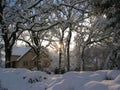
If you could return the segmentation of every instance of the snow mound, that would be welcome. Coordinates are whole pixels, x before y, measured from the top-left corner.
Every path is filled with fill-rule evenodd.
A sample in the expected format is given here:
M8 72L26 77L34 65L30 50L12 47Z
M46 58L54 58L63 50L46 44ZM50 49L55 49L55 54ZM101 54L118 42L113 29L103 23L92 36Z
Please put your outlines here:
M109 78L114 79L119 75L120 75L120 70L109 70L107 74L107 75Z
M113 85L109 87L109 90L120 90L120 84L116 85Z
M47 79L47 74L44 72L36 71L32 71L34 72L27 72L22 75L23 79L29 83L30 83L33 84L31 83L41 82L46 79Z
M10 68L8 69L4 69L0 68L0 90L34 90L120 90L120 71L118 70L104 70L94 71L76 72L70 71L72 72L68 72L62 75L49 75L44 72L38 71L32 71L25 69L14 69Z
M98 70L100 71L90 72L91 71L85 72L71 72L65 73L62 77L61 81L58 82L54 84L54 85L47 89L48 90L120 90L120 77L119 70ZM114 72L115 74L115 75L113 74ZM109 79L111 80L108 80Z
M120 75L119 75L115 78L114 83L120 84Z
M75 76L80 77L87 77L92 74L94 73L91 71L86 71L82 72L84 71L80 72L70 71L72 72L68 72L63 75L64 78L71 77L77 77Z
M85 84L84 88L85 86L85 90L108 90L108 89L107 85L105 85L99 82L95 81L91 81L89 82L86 84Z
M45 78L46 80L47 74L43 72L36 72L25 69L11 69L13 68L8 69L4 69L0 68L0 79L2 87L8 88L8 90L45 90L46 86L45 88L46 85L42 83ZM39 86L36 84L39 83Z
M83 86L87 81L88 83L88 80L80 77L71 77L69 78L63 78L63 80L62 80L58 83L56 83L54 87L53 86L52 90L77 90L78 87L80 89L81 87L81 90L82 90ZM51 89L50 88L50 90L51 90Z

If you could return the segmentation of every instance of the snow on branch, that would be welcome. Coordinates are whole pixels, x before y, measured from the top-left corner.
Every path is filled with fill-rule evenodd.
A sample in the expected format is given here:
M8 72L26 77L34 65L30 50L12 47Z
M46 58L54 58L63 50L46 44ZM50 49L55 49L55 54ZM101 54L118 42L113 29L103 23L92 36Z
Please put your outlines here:
M100 42L110 37L108 36L104 36L106 37L103 37L99 39L91 41L91 40L88 42L86 42L86 46L87 45L94 43Z
M70 7L76 10L81 11L85 13L91 13L88 11L85 10L87 9L82 9L78 7L77 7L73 4L69 5L71 4L62 3L60 4L59 5L59 6L63 6Z
M38 27L38 30L36 27L34 30L35 23L31 28L27 29L33 31L37 32L46 30L50 29L55 26L61 23L59 22L55 22L57 23L54 23L48 26Z
M32 5L27 8L30 9L34 7L40 3L40 2L44 0L39 0L37 1Z

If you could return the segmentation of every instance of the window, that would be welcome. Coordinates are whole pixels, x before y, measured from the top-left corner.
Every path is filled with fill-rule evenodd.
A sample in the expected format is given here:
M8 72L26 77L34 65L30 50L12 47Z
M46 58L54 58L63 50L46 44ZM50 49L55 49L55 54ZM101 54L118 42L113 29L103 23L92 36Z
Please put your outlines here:
M23 63L24 66L27 66L28 64L27 60L26 62L25 60Z

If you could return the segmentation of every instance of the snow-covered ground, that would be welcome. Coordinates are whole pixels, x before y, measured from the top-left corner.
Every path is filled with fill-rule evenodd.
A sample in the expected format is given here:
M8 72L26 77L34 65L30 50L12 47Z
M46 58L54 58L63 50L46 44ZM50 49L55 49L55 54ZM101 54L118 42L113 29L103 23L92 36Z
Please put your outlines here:
M30 71L26 69L4 69L0 68L0 90L120 90L120 71L118 70L107 70L93 71L95 72L89 71L81 72L77 72L71 71L73 72L68 72L62 75L49 75L43 72L37 71Z

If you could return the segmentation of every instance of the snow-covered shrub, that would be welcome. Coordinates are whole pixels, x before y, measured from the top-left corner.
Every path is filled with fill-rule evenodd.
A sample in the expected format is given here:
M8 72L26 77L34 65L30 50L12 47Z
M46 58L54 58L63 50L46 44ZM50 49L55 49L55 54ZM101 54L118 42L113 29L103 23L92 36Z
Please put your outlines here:
M28 72L23 75L23 79L29 83L33 84L31 83L41 82L46 79L47 79L47 74L44 72L39 72L41 71L37 72L39 71L34 71L32 72Z
M55 74L59 74L60 72L59 73L59 68L56 67L54 71ZM61 74L64 74L65 73L65 69L63 68L61 68Z
M30 84L38 82L42 82L42 77L40 76L41 77L29 78L28 83L32 83Z
M113 78L106 76L104 80L113 80Z

